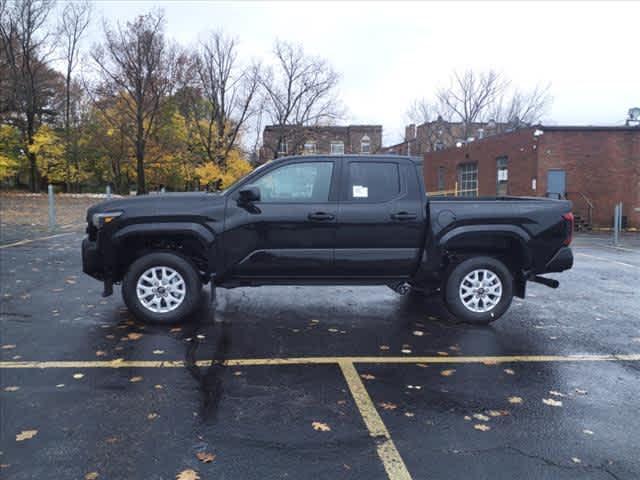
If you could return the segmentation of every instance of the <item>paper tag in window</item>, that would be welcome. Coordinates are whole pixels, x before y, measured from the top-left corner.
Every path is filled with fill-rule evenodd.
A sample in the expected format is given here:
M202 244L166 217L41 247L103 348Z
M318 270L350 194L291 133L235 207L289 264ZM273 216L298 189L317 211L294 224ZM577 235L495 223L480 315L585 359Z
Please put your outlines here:
M355 198L368 198L368 187L357 185L353 185L352 190L352 197Z

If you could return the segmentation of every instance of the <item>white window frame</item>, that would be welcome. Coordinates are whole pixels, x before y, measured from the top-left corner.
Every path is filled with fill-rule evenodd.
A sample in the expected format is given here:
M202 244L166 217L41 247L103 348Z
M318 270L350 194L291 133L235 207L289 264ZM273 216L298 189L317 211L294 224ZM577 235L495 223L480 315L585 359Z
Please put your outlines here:
M360 153L367 154L371 153L371 142L369 136L366 135L362 137L360 144Z
M317 142L313 141L309 141L304 143L303 152L305 154L313 154L317 153Z
M286 155L288 152L288 145L286 140L282 140L279 144L277 150L279 151L277 152L280 156L282 154Z
M343 155L345 152L344 146L344 142L342 141L332 141L330 145L330 154L333 155ZM338 150L337 152L335 147L340 147L339 152Z

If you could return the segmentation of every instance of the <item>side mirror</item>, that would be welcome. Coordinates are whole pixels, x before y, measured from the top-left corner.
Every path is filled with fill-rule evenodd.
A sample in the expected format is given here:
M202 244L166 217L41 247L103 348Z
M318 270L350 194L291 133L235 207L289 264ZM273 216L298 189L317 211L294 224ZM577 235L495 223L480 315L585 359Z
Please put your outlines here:
M244 204L248 204L260 201L261 195L259 187L255 186L248 186L239 191L239 195L238 202Z

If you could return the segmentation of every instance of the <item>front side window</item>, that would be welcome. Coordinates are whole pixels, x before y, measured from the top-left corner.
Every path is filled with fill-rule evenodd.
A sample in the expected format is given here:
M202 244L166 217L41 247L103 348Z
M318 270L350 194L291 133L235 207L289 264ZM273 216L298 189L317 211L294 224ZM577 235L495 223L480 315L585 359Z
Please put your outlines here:
M477 196L478 190L477 176L478 172L476 163L467 163L458 166L458 194L461 196Z
M496 158L497 180L497 196L506 196L508 193L508 157L504 156Z
M264 175L252 184L260 188L261 196L261 202L288 202L315 203L328 202L333 168L333 162L311 162L283 166Z
M400 185L398 165L396 163L368 162L352 162L349 164L348 189L348 199L353 201L368 202L382 202L390 200L398 196L400 192Z
M332 141L330 147L330 153L333 155L344 154L344 143L341 141Z

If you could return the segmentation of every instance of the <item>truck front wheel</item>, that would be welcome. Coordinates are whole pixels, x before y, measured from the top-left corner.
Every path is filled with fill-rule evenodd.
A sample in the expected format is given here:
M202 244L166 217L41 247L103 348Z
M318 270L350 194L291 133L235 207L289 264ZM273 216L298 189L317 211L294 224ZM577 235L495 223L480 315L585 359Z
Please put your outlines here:
M194 311L198 305L201 297L202 285L197 272L190 262L176 254L165 252L154 252L143 256L131 264L123 280L122 292L125 303L130 311L138 318L148 322L169 324L182 320Z
M445 300L448 308L452 314L461 320L473 324L487 324L496 320L502 316L510 306L513 296L513 278L508 268L500 261L491 257L479 256L466 259L453 268L446 279L445 294Z

